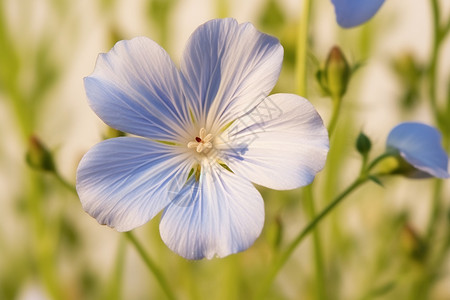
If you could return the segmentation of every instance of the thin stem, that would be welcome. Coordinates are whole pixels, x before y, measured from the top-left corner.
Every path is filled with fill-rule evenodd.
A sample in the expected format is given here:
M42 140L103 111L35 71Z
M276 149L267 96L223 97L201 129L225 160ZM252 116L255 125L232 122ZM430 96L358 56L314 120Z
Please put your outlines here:
M332 99L333 105L332 118L331 116L330 122L328 128L328 133L330 138L336 126L342 102L340 97L336 97Z
M311 0L304 0L300 17L298 31L297 47L296 58L296 67L295 71L296 81L298 85L297 93L300 95L305 97L307 92L307 71L306 64L308 47L309 31L309 24L311 5Z
M446 24L446 26L445 24L442 28L441 34L441 38L444 39L446 35L450 32L450 19L449 19Z
M445 25L442 32L440 26L440 12L438 0L432 0L431 2L433 26L433 44L428 73L429 87L429 96L437 124L444 134L444 140L447 144L449 135L446 124L447 120L443 118L437 103L437 80L439 52L441 48L442 41L445 36L447 29L450 23ZM437 180L434 187L432 204L428 227L427 228L427 237L426 235L427 243L431 241L437 226L441 218L441 213L443 210L442 195L442 181ZM446 105L450 106L450 104Z
M56 170L53 173L55 177L63 186L76 195L77 195L76 187L72 184L70 183L62 177L60 173Z
M397 155L397 150L391 150L393 151L388 151L377 157L371 162L365 170L361 170L361 174L365 172L367 173L371 171L375 166L383 160L389 157L393 157L393 156Z
M434 234L436 230L436 225L442 214L441 206L441 200L442 180L436 178L434 184L433 193L432 206L429 219L430 220L427 228L426 239L427 244L429 244L433 238Z
M322 246L320 237L320 233L317 227L312 231L313 239L314 255L314 259L316 274L316 294L318 299L326 299L325 270L323 256ZM307 212L312 221L316 216L316 211L313 192L312 184L304 188L304 197L306 202Z
M121 283L123 275L124 264L125 258L125 244L126 246L125 240L123 236L121 236L120 239L117 252L116 261L114 267L113 273L108 288L107 292L107 296L105 299L113 300L117 300L121 299Z
M312 4L310 0L304 0L303 3L299 22L297 46L295 72L298 89L297 93L302 96L307 97L307 57L309 33L309 25L311 9ZM313 233L314 245L313 243L314 251L314 257L316 273L316 285L317 295L319 299L325 299L324 267L322 249L320 239L320 233L315 229ZM315 205L313 197L313 187L311 185L305 188L305 196L310 219L315 219Z
M55 263L55 242L58 238L52 235L52 233L50 229L57 230L57 225L52 223L44 215L44 211L42 206L43 188L41 179L35 172L29 172L29 180L30 184L28 197L29 201L29 208L31 223L31 231L33 234L33 244L36 257L36 262L45 287L52 299L63 299L64 294L61 288L60 279L57 273L57 269Z
M151 273L154 275L168 299L176 299L162 273L149 256L146 252L143 247L140 243L135 237L132 232L128 231L130 232L125 232L125 234L128 239L134 246Z
M315 227L322 219L326 216L344 199L357 188L368 180L368 176L360 176L345 190L339 195L323 210L301 231L295 239L288 247L278 258L274 263L262 284L260 292L257 299L262 299L267 293L273 281L281 268L282 268L294 251L303 240Z
M217 0L216 3L216 14L218 18L225 18L230 15L229 14L228 11L229 11L228 6L228 1L224 0Z
M440 41L441 43L439 24L439 20L440 18L438 0L432 0L431 2L433 17L432 16L433 22L433 44L431 56L430 63L428 71L429 86L429 95L432 108L436 118L439 123L440 121L439 112L436 94L436 86L437 64L439 51Z

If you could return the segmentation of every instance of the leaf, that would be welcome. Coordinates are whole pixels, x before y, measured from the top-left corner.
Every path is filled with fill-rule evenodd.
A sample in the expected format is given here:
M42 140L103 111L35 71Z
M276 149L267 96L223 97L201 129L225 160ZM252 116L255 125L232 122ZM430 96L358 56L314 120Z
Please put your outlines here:
M384 187L383 183L381 181L378 177L371 175L370 174L368 178L372 181L378 185L382 187Z

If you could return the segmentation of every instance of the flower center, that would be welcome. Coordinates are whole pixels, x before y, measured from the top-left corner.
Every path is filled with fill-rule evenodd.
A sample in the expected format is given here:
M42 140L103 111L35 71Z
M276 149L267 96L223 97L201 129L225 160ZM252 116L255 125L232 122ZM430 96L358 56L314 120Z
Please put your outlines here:
M213 137L212 134L206 134L206 130L205 128L201 128L199 134L199 136L195 137L195 141L192 141L187 144L187 148L193 149L195 148L198 153L202 153L202 152L206 154L212 147L212 141Z

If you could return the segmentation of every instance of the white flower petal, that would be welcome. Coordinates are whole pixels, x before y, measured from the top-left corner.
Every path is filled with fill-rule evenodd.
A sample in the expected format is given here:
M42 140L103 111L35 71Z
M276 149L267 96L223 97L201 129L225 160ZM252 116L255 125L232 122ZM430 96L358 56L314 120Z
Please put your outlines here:
M114 228L119 231L127 231L144 224L151 219L165 207L174 197L185 181L191 167L183 156L174 152L173 147L143 139L130 137L122 137L107 140L100 143L89 150L82 159L77 170L77 191L84 209L88 213L100 223Z
M193 111L197 119L205 123L201 125L213 130L221 127L240 116L242 112L255 105L265 97L272 90L279 76L283 57L283 49L277 39L256 30L251 23L238 24L235 19L216 19L201 25L192 35L185 50L181 64L181 69L190 87L186 87L187 91L196 102Z
M190 120L188 108L182 92L180 74L168 55L162 48L150 39L143 37L139 37L131 40L118 42L108 53L99 55L94 72L89 76L85 78L85 87L90 105L96 114L106 123L112 127L122 131L159 140L172 141L178 141L180 135Z
M274 189L292 189L311 183L317 173L324 167L329 147L328 133L320 117L312 105L305 99L293 94L275 94L265 99L261 104L241 118L237 120L215 141L218 149L222 151L223 160L237 175L242 176L255 183Z
M260 234L264 221L264 206L261 195L251 183L238 177L218 165L210 166L206 164L202 168L202 173L198 182L193 176L179 195L165 210L161 220L160 227L161 237L168 247L178 254L188 259L200 259L205 257L209 259L215 256L222 257L244 250L251 246Z
M334 3L337 22L341 27L346 28L354 27L366 22L375 15L380 8L384 2L384 0L332 0L333 5Z
M424 124L412 122L406 122L398 125L392 129L387 138L387 147L397 149L405 160L417 169L435 177L442 178L449 178L450 176L448 172L448 157L441 144L441 134L434 128Z

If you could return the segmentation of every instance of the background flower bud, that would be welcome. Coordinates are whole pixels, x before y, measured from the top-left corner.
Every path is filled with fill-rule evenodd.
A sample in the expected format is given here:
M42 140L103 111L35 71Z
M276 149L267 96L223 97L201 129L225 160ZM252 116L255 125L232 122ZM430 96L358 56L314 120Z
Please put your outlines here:
M42 143L36 136L31 136L29 140L28 150L26 154L26 161L30 167L39 170L50 171L54 171L55 167L52 154Z
M415 56L411 53L407 52L393 59L391 65L394 72L401 87L402 93L399 100L405 109L411 110L417 107L417 105L420 101L420 91L421 81L423 76L425 72L425 69Z
M351 71L346 59L338 46L334 46L331 50L328 56L325 67L325 74L327 89L330 94L332 98L340 98L345 94L350 77Z

